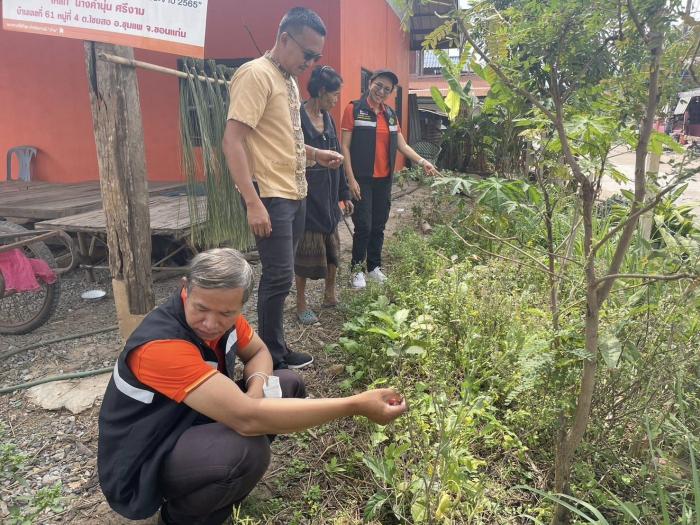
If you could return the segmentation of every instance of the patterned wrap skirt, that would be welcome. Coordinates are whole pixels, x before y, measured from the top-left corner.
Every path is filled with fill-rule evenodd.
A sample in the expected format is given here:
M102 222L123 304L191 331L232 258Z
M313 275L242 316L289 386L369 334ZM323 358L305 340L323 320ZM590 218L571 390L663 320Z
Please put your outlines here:
M340 241L337 227L332 233L328 234L319 232L305 231L303 238L299 242L295 258L295 275L309 279L325 279L327 276L327 269L328 265L339 266Z

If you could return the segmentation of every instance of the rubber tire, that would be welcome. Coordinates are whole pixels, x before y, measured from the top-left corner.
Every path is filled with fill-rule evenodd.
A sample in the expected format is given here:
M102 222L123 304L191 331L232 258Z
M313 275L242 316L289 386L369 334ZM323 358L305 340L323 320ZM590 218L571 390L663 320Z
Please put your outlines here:
M46 286L46 297L42 306L37 315L27 322L20 325L10 326L5 326L0 323L0 334L5 334L18 335L25 334L34 330L45 323L53 313L57 306L60 294L60 281L58 278L55 283ZM35 242L28 245L27 247L33 254L37 258L43 259L51 268L56 268L55 260L50 250L44 242ZM24 233L22 232L30 231L19 225L5 221L0 221L0 234Z

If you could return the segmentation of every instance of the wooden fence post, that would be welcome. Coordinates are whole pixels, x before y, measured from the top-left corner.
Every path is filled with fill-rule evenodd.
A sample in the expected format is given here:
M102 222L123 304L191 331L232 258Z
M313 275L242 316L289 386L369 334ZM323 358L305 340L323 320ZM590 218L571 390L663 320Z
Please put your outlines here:
M85 57L103 204L105 214L110 268L121 335L126 338L144 315L154 307L154 298L151 273L151 241L143 131L139 95L135 69L97 59L98 53L106 53L133 59L133 50L128 47L85 41Z

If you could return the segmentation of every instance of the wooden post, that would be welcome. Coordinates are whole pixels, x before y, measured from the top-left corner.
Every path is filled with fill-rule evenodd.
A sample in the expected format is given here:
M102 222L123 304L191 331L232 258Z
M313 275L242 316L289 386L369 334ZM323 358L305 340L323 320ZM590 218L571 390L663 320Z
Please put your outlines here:
M103 208L105 213L110 268L121 335L126 338L144 315L154 307L151 271L151 241L143 131L136 73L135 69L96 59L99 53L107 53L133 60L133 49L126 47L94 42L85 42L85 53L89 92L92 109L94 134L97 152Z

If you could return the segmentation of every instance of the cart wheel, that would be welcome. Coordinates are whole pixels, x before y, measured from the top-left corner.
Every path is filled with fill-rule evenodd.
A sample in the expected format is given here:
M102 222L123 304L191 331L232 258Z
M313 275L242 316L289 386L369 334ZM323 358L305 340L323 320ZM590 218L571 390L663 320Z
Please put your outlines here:
M56 309L60 292L60 285L59 280L52 284L47 284L38 279L41 287L38 291L24 292L8 292L5 288L5 282L0 272L0 334L25 334L43 325ZM56 264L52 254L48 247L42 242L32 242L22 248L28 258L42 259L48 263L50 267L55 268ZM0 234L22 233L27 231L24 227L5 221L0 221Z

